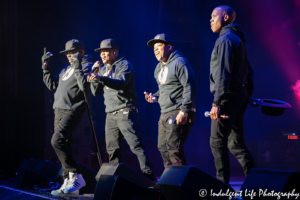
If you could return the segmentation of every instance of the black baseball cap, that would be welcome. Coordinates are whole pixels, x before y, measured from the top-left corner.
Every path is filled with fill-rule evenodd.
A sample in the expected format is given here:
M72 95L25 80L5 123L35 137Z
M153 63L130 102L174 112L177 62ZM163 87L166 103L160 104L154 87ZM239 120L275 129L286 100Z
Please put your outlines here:
M102 41L101 40L100 47L100 48L95 49L95 52L100 52L102 48L103 49L108 49L110 48L119 50L118 49L118 45L116 41L112 39L106 39Z
M162 34L157 34L154 38L154 39L148 41L147 45L152 48L154 48L155 43L166 43L174 45L174 44L170 36L164 33L160 33Z
M80 49L85 49L84 44L80 41L76 39L71 39L73 40L69 40L65 45L65 50L64 50L59 53L64 53L66 52L75 50Z

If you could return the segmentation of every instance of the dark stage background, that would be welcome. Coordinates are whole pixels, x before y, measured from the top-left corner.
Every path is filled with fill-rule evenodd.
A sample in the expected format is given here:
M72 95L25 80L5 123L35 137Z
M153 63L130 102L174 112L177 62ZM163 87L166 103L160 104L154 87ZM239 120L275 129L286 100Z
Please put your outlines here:
M54 57L50 64L52 71L57 73L67 63L67 59L59 51L64 50L65 42L74 38L84 41L87 53L91 54L95 61L100 59L99 54L94 52L104 38L113 38L118 42L121 54L125 55L135 68L136 72L135 80L140 104L139 111L142 136L158 175L163 171L162 160L156 146L159 114L159 104L147 104L144 98L143 91L157 92L157 85L153 76L157 62L152 49L145 44L158 33L167 33L175 40L175 49L182 51L190 62L197 78L197 96L196 100L197 118L185 146L188 164L195 165L214 176L215 168L209 145L210 119L204 117L204 112L211 109L212 97L209 91L209 66L211 53L218 34L213 34L210 29L210 16L213 9L217 6L226 4L232 6L238 15L235 23L239 23L247 34L248 56L255 73L255 98L283 100L290 103L293 108L286 111L282 117L272 117L263 115L260 109L249 108L245 116L245 134L246 142L260 168L300 170L300 155L299 140L288 140L288 134L300 134L299 112L300 105L296 86L292 89L300 77L300 51L299 42L300 0L283 1L279 0L254 0L250 1L230 0L148 0L68 1L33 1L2 0L0 4L1 14L1 25L0 29L1 43L0 47L1 63L0 95L1 100L0 113L0 169L12 170L18 166L23 158L48 159L57 163L57 159L50 145L50 140L53 128L53 92L48 91L42 80L41 59L44 47L53 53ZM100 169L95 157L91 131L88 124L87 115L74 135L74 153L77 160L96 170ZM104 151L104 130L105 116L102 96L96 97L91 96L90 101L93 111L93 117L102 149ZM139 171L138 161L124 141L123 150L123 162ZM231 156L231 171L234 176L243 175L242 168L235 159ZM103 151L103 160L108 159Z

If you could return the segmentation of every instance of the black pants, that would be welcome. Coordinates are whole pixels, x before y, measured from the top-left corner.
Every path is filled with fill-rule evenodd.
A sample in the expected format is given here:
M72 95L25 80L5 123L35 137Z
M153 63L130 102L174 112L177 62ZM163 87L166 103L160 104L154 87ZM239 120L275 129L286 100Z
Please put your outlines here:
M124 137L130 147L131 151L136 154L142 171L147 174L151 174L153 170L153 166L151 164L146 150L144 146L141 141L141 138L139 133L140 129L137 123L138 115L135 109L125 108L124 110L116 113L107 113L106 119L105 132L107 153L109 154L109 163L121 163L121 146L122 138Z
M225 98L221 102L220 110L220 114L225 114L229 116L229 119L221 119L221 121L211 120L211 130L210 145L214 158L216 168L217 172L217 178L222 181L228 184L230 176L230 170L229 149L232 154L237 158L238 162L242 165L244 172L246 176L251 168L256 167L255 163L251 154L244 142L244 114L247 108L247 102L249 97L248 92L245 88L236 91L229 91L225 94Z
M186 141L191 127L194 123L195 117L195 113L193 112L189 113L187 122L185 125L169 124L167 120L171 119L175 120L180 110L175 110L166 113L162 113L159 120L158 149L160 152L163 159L164 164L165 168L168 165L186 165L186 159L184 151L184 144Z
M73 172L80 173L78 170L76 161L74 160L72 152L71 145L72 134L81 121L83 116L83 112L78 112L67 110L55 110L54 129L54 133L52 137L51 143L62 165L63 171L63 175L64 179L69 177L69 172Z

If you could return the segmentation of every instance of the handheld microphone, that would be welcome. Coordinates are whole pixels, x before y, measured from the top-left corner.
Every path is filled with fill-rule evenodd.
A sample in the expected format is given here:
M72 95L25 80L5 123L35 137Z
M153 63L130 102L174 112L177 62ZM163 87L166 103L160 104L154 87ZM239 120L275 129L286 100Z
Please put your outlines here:
M100 69L100 66L104 63L97 61L99 65L99 67L94 67L96 68L92 69L90 73L94 73L96 70Z
M223 119L229 119L230 117L226 115L220 115L219 117ZM207 111L204 113L205 117L210 117L210 113L211 112Z
M177 120L169 119L168 122L170 124L176 124L177 122Z
M94 73L98 68L97 67L93 69L92 69L90 73Z

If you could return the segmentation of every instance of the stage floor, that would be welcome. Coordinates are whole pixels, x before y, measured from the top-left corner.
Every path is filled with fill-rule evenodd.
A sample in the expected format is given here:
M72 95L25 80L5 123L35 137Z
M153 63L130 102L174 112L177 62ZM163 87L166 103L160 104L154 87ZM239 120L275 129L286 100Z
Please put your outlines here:
M54 200L60 199L75 200L92 200L94 196L94 194L85 194L77 196L71 196L67 195L59 197L57 197L53 196L46 192L34 193L27 191L17 189L1 185L0 186L0 191L1 197L0 199L20 199L37 200L41 199L41 200L45 199ZM245 179L245 177L240 177L234 176L236 177L231 177L230 185L231 185L233 189L237 192L239 191ZM243 199L241 198L234 198L231 200L238 199Z

